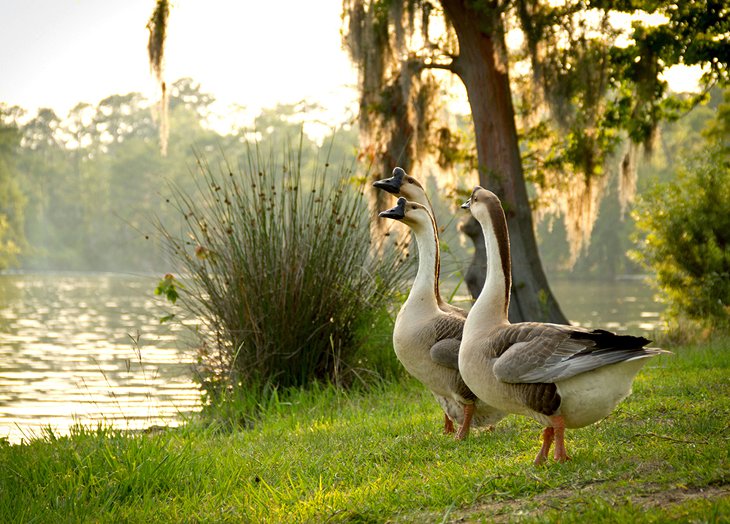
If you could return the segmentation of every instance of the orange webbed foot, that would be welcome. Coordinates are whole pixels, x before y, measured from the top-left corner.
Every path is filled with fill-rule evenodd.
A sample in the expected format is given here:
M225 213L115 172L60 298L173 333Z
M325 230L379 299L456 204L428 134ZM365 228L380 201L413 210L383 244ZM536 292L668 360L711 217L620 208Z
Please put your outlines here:
M464 404L464 414L463 421L455 437L456 440L464 440L468 435L473 414L475 408L474 404Z
M541 448L536 457L534 461L534 465L538 466L543 464L547 461L549 454L550 449L552 445L554 438L554 427L547 427L543 430L542 437L542 444Z
M444 417L444 434L449 435L447 434L451 434L455 432L455 428L453 422L445 412Z

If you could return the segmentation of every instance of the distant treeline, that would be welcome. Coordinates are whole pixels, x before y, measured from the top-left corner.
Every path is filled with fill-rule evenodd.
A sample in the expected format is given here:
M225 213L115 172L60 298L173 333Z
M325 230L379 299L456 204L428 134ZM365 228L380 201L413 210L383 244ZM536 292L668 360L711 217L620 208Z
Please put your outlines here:
M152 102L138 93L109 96L95 106L81 102L63 119L49 109L42 109L29 119L21 108L0 104L0 267L36 270L156 271L168 269L153 221L179 219L167 200L172 187L193 190L198 157L211 164L227 162L233 170L248 157L247 144L257 140L262 151L282 152L287 146L302 151L303 162L326 162L322 155L329 150L329 162L334 166L352 166L357 150L357 129L339 130L335 139L325 138L322 153L312 139L301 132L301 121L307 107L283 105L261 112L252 125L223 135L210 126L213 98L187 77L170 85L170 134L167 155L162 156ZM606 278L642 270L625 255L632 246L631 235L634 227L629 213L621 212L615 188L615 175L611 175L589 248L582 253L574 267L568 269L569 249L560 217L547 217L537 226L543 264L550 274L570 273L574 276ZM639 168L638 193L658 180L671 179L678 163L701 143L700 133L714 115L721 97L720 91L713 93L709 104L696 107L689 115L662 128L652 157L643 160ZM453 226L442 237L448 246L444 262L455 270L469 258ZM437 213L450 213L447 204L434 197Z
M166 156L162 156L152 103L139 93L109 96L95 106L80 103L63 119L49 109L42 109L32 118L26 119L21 108L0 105L0 268L115 271L156 271L166 267L154 225L155 220L178 219L167 200L172 186L190 191L195 183L194 171L198 157L213 165L227 163L233 168L247 157L246 142L258 141L262 151L283 151L287 143L297 151L300 143L304 163L316 161L318 147L308 136L301 133L300 107L282 106L261 112L252 126L233 130L230 134L217 133L209 125L213 97L201 91L200 86L187 77L170 85L170 138ZM353 131L339 131L330 151L332 163L354 158L356 135Z

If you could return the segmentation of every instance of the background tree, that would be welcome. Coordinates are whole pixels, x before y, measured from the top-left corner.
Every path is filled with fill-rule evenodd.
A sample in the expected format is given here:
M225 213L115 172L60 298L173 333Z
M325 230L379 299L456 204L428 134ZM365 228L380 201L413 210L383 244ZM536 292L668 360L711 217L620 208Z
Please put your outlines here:
M25 253L24 258L32 257L39 262L45 258L52 257L59 261L71 257L75 246L74 231L70 228L61 229L60 224L75 224L79 215L78 202L74 197L77 193L77 187L73 179L72 165L67 160L67 152L64 146L64 134L61 120L52 109L40 108L35 116L19 127L22 137L22 147L17 162L20 187L27 199L25 231L31 248Z
M13 117L19 112L19 108L9 108L4 105L0 104L0 269L5 269L15 264L26 244L24 232L24 213L26 200L21 191L17 181L16 154L20 144L21 136Z
M148 48L148 53L150 68L159 88L160 94L156 113L159 125L160 148L163 156L167 154L167 145L169 136L168 91L164 75L164 56L167 28L170 6L168 0L156 0L155 8L146 27L149 31Z
M358 118L360 137L360 158L370 169L371 181L387 177L397 165L410 172L426 155L438 105L437 83L432 74L424 74L422 64L402 54L412 47L411 41L419 37L427 37L428 4L421 5L417 2L367 2L360 0L346 0L344 4L348 23L345 41L351 57L359 69L360 107ZM387 226L386 222L377 218L378 213L388 207L389 196L367 185L367 190L371 219L371 232L375 238L381 237Z
M686 318L699 322L702 326L730 330L730 202L730 95L730 90L725 90L725 103L719 105L716 117L708 123L704 131L705 139L700 150L693 153L676 171L676 179L655 185L643 195L635 212L637 222L639 246L633 255L655 274L655 283L668 305L667 315L671 322Z
M605 161L626 135L633 143L651 146L655 128L662 119L675 118L685 106L666 94L666 83L659 74L674 63L707 66L706 82L727 79L728 42L719 36L726 34L728 21L721 2L595 2L567 1L560 4L538 1L441 0L439 9L429 2L346 0L343 4L348 28L347 41L360 68L361 112L381 108L370 100L387 100L393 84L399 81L403 92L414 93L407 89L434 69L452 71L465 85L473 121L480 183L494 190L502 199L507 215L515 265L510 319L514 320L535 319L565 321L545 279L535 243L531 203L525 182L532 182L555 211L562 213L575 251L587 240L597 213L598 198L605 187ZM386 121L401 113L412 118L407 125L377 127L378 136L364 136L365 144L389 142L386 131L401 132L415 129L444 131L429 123L429 112L403 111L380 111ZM613 22L617 14L630 15L640 10L664 15L666 22L655 26L635 22L629 29ZM630 202L635 181L633 163L636 147L624 159L621 193ZM530 67L530 87L537 95L516 91L518 76L510 68L526 62ZM523 145L532 146L524 155L532 159L531 169L524 173L515 115L525 116ZM512 52L506 45L506 34L517 27L523 36L521 49ZM477 249L473 266L485 264L483 251ZM361 125L369 116L360 115L361 131L367 135L369 127ZM432 35L429 29L439 24L444 29ZM481 282L473 282L471 288L481 289ZM428 143L426 135L418 141Z
M607 169L606 184L598 215L591 234L590 243L584 246L576 256L571 251L562 215L547 214L538 222L536 232L542 261L549 276L591 279L612 279L623 276L642 274L647 270L628 253L635 247L632 239L635 223L631 210L632 206L622 208L617 181L621 174L619 169ZM696 155L707 147L703 136L705 128L713 124L720 109L723 96L723 89L715 88L708 93L707 100L693 107L689 113L675 121L666 121L660 124L653 154L649 156L641 155L636 164L636 193L638 198L658 183L669 182L676 178L676 166L681 164L688 158ZM619 147L609 161L619 165L627 149Z

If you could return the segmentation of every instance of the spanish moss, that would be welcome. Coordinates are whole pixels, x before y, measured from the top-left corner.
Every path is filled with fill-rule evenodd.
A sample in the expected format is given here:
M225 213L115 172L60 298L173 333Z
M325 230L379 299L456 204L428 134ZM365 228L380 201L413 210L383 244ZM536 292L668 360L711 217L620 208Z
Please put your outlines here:
M345 44L359 71L360 105L359 120L361 159L371 168L372 178L378 179L389 175L394 167L399 166L409 172L426 158L429 150L437 113L440 108L438 83L429 72L424 72L424 62L417 57L418 52L426 46L428 31L428 17L434 6L419 1L393 2L381 0L344 0ZM378 246L389 225L384 221L375 219L379 211L389 206L389 195L375 189L368 184L368 199L373 219L371 224L374 245Z
M169 133L168 106L168 96L166 84L164 80L164 55L167 25L169 14L169 2L165 0L157 0L155 8L147 26L149 32L148 53L150 68L160 89L160 98L156 108L156 120L158 121L161 153L166 156Z

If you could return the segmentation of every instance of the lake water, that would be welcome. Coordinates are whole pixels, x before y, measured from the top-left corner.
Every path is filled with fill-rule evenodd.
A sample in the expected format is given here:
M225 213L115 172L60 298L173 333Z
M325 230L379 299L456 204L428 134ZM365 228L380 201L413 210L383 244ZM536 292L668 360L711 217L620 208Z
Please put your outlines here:
M0 435L13 443L41 433L41 428L50 426L59 434L65 434L74 422L87 425L102 421L124 429L142 429L154 425L174 425L199 407L199 391L192 378L191 338L188 330L174 323L161 325L159 320L166 312L166 305L152 294L159 277L109 274L0 274ZM589 327L601 327L619 332L651 336L658 327L662 307L654 302L652 292L640 279L612 282L554 281L551 286L571 322Z
M62 435L76 422L87 425L103 419L121 428L140 429L157 424L175 424L185 414L198 408L200 395L192 379L191 364L193 357L185 347L185 329L171 324L159 324L165 306L153 293L158 278L107 274L0 274L0 437L7 437L10 442L19 442L23 437L41 434L41 427L49 426Z

